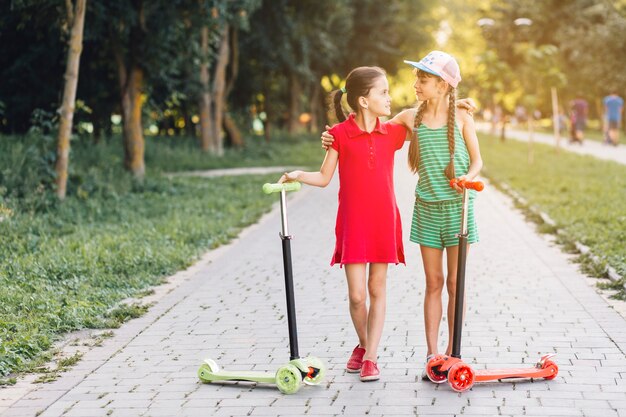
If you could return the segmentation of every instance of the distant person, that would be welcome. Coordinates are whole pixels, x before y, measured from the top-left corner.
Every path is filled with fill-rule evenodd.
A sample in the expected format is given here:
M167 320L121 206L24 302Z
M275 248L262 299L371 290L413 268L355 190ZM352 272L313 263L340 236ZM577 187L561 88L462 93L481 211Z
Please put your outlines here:
M584 130L586 126L588 114L588 105L587 101L583 98L581 94L578 94L575 100L572 101L571 106L573 114L574 134L572 138L571 143L577 143L582 145L584 137Z
M515 108L514 112L515 116L515 119L518 124L521 124L526 123L528 118L526 109L525 107L521 105L517 105Z
M569 114L569 124L570 130L569 128L570 138L570 143L574 143L576 140L576 116L575 112L572 107L571 109L570 107Z
M562 107L559 107L559 113L557 117L557 128L560 134L563 135L566 133L567 129L568 118L567 118Z
M624 100L617 95L616 91L612 90L610 94L603 99L604 109L604 114L606 138L606 143L617 146L619 141L619 130L623 108Z

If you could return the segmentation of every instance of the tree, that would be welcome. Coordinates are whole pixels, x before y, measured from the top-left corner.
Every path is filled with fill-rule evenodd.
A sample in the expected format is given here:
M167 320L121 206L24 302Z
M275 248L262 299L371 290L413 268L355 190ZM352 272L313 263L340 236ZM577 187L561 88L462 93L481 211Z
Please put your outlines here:
M124 165L139 180L143 179L145 173L143 121L143 107L149 96L149 88L159 80L171 78L173 73L180 67L180 56L174 48L180 28L176 23L179 16L177 12L184 0L173 1L159 0L147 2L143 0L98 0L101 12L99 26L102 30L101 37L107 42L116 65L120 102L124 148Z
M259 2L254 0L224 1L213 1L199 0L199 15L204 20L200 22L200 59L199 74L201 90L198 99L200 113L201 147L203 151L208 151L216 155L222 155L224 151L224 140L222 132L222 127L229 131L229 135L234 144L242 145L241 136L233 121L227 114L227 98L231 91L238 72L238 28L247 28L247 19L251 12L259 6Z
M517 70L528 64L523 54L518 54L513 46L511 24L519 17L529 18L532 23L523 34L526 41L532 43L537 48L550 45L556 47L558 52L552 55L553 67L569 81L564 90L571 97L578 93L589 98L602 96L612 87L622 91L626 90L626 76L622 70L625 63L623 51L626 50L626 20L624 16L623 0L615 1L574 0L566 2L559 0L510 0L506 2L492 2L483 9L484 16L490 18L495 22L494 31L498 34L493 45L500 58ZM544 94L537 100L537 106L543 111L549 111L550 105L549 94Z
M401 63L403 55L415 50L415 45L423 45L431 38L420 26L430 2L391 0L385 3L375 0L304 0L300 1L277 0L265 1L252 17L250 34L241 42L242 54L245 59L236 88L238 95L232 99L239 108L254 104L259 113L265 114L264 126L267 141L275 124L292 131L301 129L299 117L304 111L311 114L310 128L317 130L323 116L324 92L321 87L321 80L327 78L336 83L331 87L338 88L348 71L357 66L368 65L378 65L393 73Z
M86 4L86 0L76 0L75 5L67 1L67 20L71 25L71 35L68 44L67 65L65 75L65 85L60 113L57 154L57 160L55 165L57 193L58 198L64 200L66 193L69 158L70 140L72 129L77 86L84 25Z

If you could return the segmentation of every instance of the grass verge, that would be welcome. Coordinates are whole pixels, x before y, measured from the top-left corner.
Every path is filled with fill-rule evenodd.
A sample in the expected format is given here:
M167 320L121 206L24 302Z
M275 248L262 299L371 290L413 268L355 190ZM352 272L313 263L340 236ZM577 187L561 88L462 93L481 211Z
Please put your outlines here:
M140 305L118 305L121 300L149 293L149 287L159 284L166 277L188 266L205 251L223 244L235 237L242 228L255 222L276 201L262 193L260 187L264 182L276 180L279 174L215 178L165 177L162 172L250 165L317 165L324 156L315 138L280 138L269 144L254 140L243 150L229 150L222 159L197 152L197 143L191 139L149 138L146 148L147 176L143 182L136 182L122 168L122 150L119 137L97 146L77 141L73 143L68 198L60 204L51 193L50 156L52 142L43 137L22 137L0 137L0 376L10 383L14 374L36 370L51 359L53 343L64 333L84 328L114 328L129 319L143 314L147 307Z
M534 144L534 161L531 165L527 161L528 144L515 141L500 142L498 138L490 135L481 135L481 151L485 164L483 173L495 183L503 182L507 184L526 200L532 206L549 215L556 223L558 228L564 232L564 240L577 241L590 248L592 254L596 256L600 261L612 266L623 279L614 286L621 288L618 298L626 297L622 284L626 275L626 195L626 166L564 151L557 153L553 147L539 144ZM599 268L590 266L589 261L581 259L582 264L597 275Z

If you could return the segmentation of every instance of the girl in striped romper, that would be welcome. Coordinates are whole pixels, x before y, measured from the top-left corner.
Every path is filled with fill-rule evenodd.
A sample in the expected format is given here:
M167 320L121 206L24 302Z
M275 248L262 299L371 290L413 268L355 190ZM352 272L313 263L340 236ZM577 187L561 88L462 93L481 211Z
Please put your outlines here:
M457 178L473 181L483 166L473 119L467 111L455 108L456 89L461 79L459 66L453 57L444 52L434 51L418 62L404 61L415 67L416 80L414 86L417 97L422 102L415 114L413 134L409 149L409 168L420 176L416 188L416 199L411 227L410 240L419 244L426 277L426 285L424 305L424 315L427 346L427 360L433 355L438 353L438 335L442 314L442 293L444 282L443 264L445 251L447 268L446 287L449 297L447 310L449 337L445 354L451 355L458 252L458 235L460 231L462 204L462 189L449 187L450 179ZM478 236L474 217L473 200L475 192L471 190L468 219L469 243L478 242ZM421 378L427 378L424 372Z

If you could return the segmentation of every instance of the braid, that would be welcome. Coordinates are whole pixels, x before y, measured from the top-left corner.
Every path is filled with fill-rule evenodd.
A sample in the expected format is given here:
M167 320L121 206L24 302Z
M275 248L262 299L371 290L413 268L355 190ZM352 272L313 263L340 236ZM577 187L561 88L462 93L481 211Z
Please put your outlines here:
M444 172L447 178L450 180L456 177L454 165L455 139L455 112L456 114L455 96L456 90L450 86L449 97L448 119L447 134L448 144L450 156L450 161Z
M408 155L408 161L410 170L414 173L418 173L419 169L419 153L418 134L417 129L421 123L424 112L426 108L427 101L423 101L417 110L414 122L414 127L410 143Z

